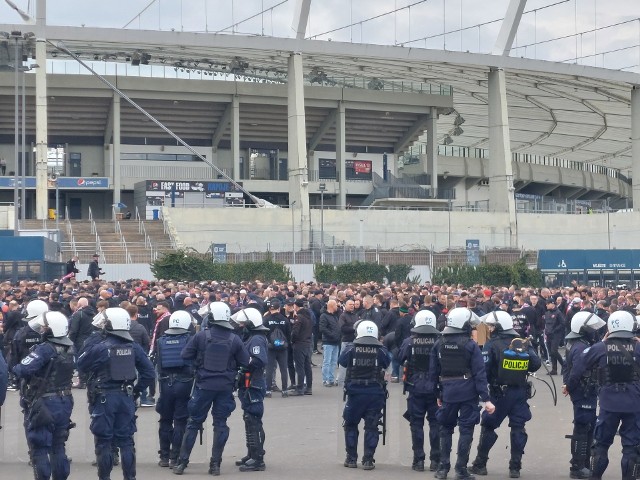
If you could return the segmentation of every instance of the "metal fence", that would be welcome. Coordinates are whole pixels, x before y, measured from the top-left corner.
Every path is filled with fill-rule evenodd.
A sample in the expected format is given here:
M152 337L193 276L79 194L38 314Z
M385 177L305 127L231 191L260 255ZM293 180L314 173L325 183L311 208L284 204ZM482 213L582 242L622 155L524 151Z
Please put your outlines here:
M389 265L403 264L408 265L429 265L432 269L453 264L466 265L472 263L472 258L464 248L454 248L442 251L420 250L401 251L378 249L369 249L350 246L341 246L337 247L325 247L324 252L324 261L329 264L338 265L356 261ZM259 262L270 258L276 262L287 264L309 264L322 263L322 253L320 247L307 250L292 252L248 252L236 253L226 252L226 263ZM479 253L480 263L487 263L512 264L523 258L532 266L537 264L537 253L524 251L519 249L500 248L488 249L484 248Z

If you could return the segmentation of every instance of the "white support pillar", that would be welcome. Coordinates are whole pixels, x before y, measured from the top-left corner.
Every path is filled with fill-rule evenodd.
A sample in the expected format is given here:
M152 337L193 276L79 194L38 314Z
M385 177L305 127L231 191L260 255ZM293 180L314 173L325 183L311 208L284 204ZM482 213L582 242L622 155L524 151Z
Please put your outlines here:
M292 24L292 29L295 34L297 39L304 39L306 34L306 30L308 22L309 13L310 13L311 0L296 0L296 3L294 7L294 14Z
M517 248L517 232L513 178L510 143L509 124L506 94L506 83L504 71L500 69L492 69L489 73L488 80L489 120L489 207L492 212L509 213L510 247Z
M242 172L240 172L240 105L238 96L234 95L232 100L230 125L231 129L231 152L233 163L233 179L239 182L242 178ZM245 159L246 162L249 159Z
M437 108L431 106L429 113L429 117L427 121L426 130L427 136L425 173L429 174L431 179L431 186L434 192L434 194L438 199L438 153L437 130L437 121L438 117Z
M308 248L310 243L310 217L308 169L306 146L306 132L302 57L301 53L291 53L288 62L288 137L289 201L291 205L295 200L295 207L300 213L301 237L300 245L302 250Z
M633 208L635 212L640 212L640 86L634 86L631 92L631 132L632 154L632 192Z
M510 0L505 16L492 53L495 55L501 55L508 56L509 54L521 20L524 9L526 5L526 0Z
M36 158L35 165L36 187L36 219L43 220L47 218L48 210L48 185L47 158L48 140L47 95L47 63L45 29L46 23L46 0L38 0L36 8L36 61L40 67L36 69L36 90L35 94L36 116Z
M339 209L344 210L346 207L346 111L344 102L340 101L338 108L338 114L336 120L336 170L339 180Z
M112 163L113 167L113 203L116 204L121 202L121 192L122 188L121 177L121 97L115 93L113 95L112 113L113 139Z

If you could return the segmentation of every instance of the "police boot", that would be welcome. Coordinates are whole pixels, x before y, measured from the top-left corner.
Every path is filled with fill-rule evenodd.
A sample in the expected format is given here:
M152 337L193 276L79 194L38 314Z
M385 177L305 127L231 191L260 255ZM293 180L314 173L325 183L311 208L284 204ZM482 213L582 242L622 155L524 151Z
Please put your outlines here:
M424 461L425 457L424 446L424 437L423 426L411 424L410 426L413 455L412 469L416 471L424 471ZM410 417L407 412L403 417L410 421Z
M208 473L211 475L215 476L219 476L220 474L220 462L216 461L212 458L211 457Z
M437 470L434 476L437 479L446 479L448 473L450 469L450 457L452 446L452 432L446 432L442 426L440 429L440 462Z
M608 456L608 452L607 448L601 447L597 444L593 444L591 451L591 475L590 479L596 480L600 480L608 465L609 461Z
M187 461L189 460L182 460L178 459L178 463L177 464L173 466L173 473L177 475L182 475L187 467L189 462Z
M640 458L639 452L640 446L636 445L634 446L623 446L622 451L621 469L622 471L622 480L634 480L639 478L638 474L640 473L640 465L638 465Z
M570 472L570 478L575 479L588 479L591 475L591 470L587 467L589 458L589 454L588 435L577 431L574 427L574 433L571 439L571 455L572 453Z
M365 454L362 459L362 464L363 470L373 470L375 467L375 461L372 454Z
M497 440L498 437L494 429L492 429L482 426L481 429L478 447L477 451L477 455L472 465L469 469L471 473L482 476L487 475L487 470L486 465L489 457L488 456L491 449Z
M258 471L264 471L266 466L263 460L264 456L263 443L264 445L264 432L262 428L262 422L259 418L245 413L245 423L247 434L247 444L249 451L250 458L245 464L240 466L239 470L243 472Z
M468 472L467 466L469 458L471 445L473 438L473 431L460 432L458 443L457 459L455 467L456 475L456 480L473 480L476 478Z
M424 459L420 459L414 457L412 465L412 470L422 472L425 470Z
M251 457L250 436L251 434L249 424L247 420L247 414L244 414L243 417L245 429L245 435L247 451L247 455L238 460L235 461L235 465L238 466L244 465Z

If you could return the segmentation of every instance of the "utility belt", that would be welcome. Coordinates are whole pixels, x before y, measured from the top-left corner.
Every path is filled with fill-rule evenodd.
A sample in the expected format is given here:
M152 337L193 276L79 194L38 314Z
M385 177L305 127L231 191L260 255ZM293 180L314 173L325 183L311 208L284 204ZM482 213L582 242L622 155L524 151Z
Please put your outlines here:
M48 392L44 394L40 397L45 398L60 396L71 396L72 394L71 389L66 389L62 390L53 392Z
M440 376L440 381L443 382L451 381L456 380L467 380L471 378L471 374L464 374L466 375L458 376Z
M382 383L378 380L366 379L351 379L348 381L349 385L354 386L354 385L363 386L375 385L384 388L384 384Z
M169 374L167 375L162 375L157 379L161 382L167 382L168 386L172 386L175 383L188 383L194 380L194 376L188 376L181 374Z
M104 387L98 386L88 392L88 397L91 404L99 397L101 397L101 403L105 403L106 400L105 395L107 393L123 393L128 396L133 397L133 384L123 384L119 386L108 387Z
M524 389L526 393L527 399L532 398L533 394L532 389L532 385L530 381L528 381L523 384L519 385L506 385L496 384L490 385L490 393L495 397L500 397L504 396L507 390Z

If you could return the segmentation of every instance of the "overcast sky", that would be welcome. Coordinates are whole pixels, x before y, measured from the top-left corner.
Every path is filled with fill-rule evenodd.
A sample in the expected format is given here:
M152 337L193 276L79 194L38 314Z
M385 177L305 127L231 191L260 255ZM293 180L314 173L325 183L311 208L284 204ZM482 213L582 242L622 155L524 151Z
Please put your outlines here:
M502 19L509 0L313 0L307 35L312 36L352 24L356 25L317 37L323 40L385 44L402 44L415 47L490 53L495 41ZM640 0L529 0L519 30L513 55L559 61L578 58L579 63L640 72ZM95 0L48 0L48 23L57 25L92 26L121 28L135 18L128 28L217 32L221 30L231 33L231 25L266 10L265 14L239 24L234 30L241 33L259 35L292 36L291 23L295 1L269 0L136 0L111 0L107 2ZM0 23L19 23L19 16L0 0ZM13 0L23 9L33 13L35 0ZM623 22L629 23L592 32L596 29ZM137 18L138 13L150 4L149 8ZM562 40L547 41L564 36L570 37ZM398 13L382 15L398 8ZM366 20L377 15L383 16L374 20Z

